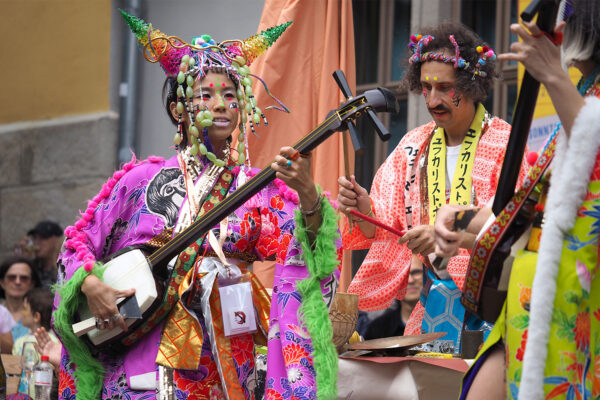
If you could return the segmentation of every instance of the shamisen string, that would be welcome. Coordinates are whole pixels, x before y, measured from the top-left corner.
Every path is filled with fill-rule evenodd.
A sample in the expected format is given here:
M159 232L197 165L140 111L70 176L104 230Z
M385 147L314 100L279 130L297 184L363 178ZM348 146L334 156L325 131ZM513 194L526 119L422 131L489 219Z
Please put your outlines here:
M472 123L462 143L451 187L449 204L469 205L471 200L472 172L478 142L487 119L485 107L479 103ZM427 162L429 221L433 226L439 208L446 203L446 142L443 128L437 127L434 132L430 145Z

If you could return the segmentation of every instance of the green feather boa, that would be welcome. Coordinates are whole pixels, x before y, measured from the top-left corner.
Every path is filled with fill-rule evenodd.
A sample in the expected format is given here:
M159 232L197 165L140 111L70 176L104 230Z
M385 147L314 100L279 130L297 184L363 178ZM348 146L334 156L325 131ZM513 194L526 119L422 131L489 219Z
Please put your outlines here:
M54 327L70 356L70 364L74 364L74 375L76 379L77 392L76 396L77 400L99 399L103 385L104 369L101 363L93 357L84 342L73 333L72 324L74 323L73 318L81 304L86 301L85 296L81 291L83 280L90 274L81 266L64 285L58 288L58 292L61 298L59 305L54 314ZM91 273L101 279L105 268L101 263L96 263Z
M302 303L299 309L311 338L314 350L313 355L317 387L317 399L322 400L337 399L337 386L338 356L332 340L333 330L326 305L322 297L320 281L333 273L339 263L337 259L337 250L335 242L339 237L336 212L326 198L322 198L321 212L322 216L322 222L312 247L308 238L304 220L298 209L295 213L296 226L295 235L302 248L304 257L310 277L298 283L298 290L302 296Z

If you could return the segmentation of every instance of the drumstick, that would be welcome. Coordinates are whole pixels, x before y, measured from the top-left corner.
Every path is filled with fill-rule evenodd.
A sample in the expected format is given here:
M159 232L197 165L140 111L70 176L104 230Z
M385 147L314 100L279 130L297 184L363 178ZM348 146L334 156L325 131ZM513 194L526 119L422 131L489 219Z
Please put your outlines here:
M349 212L356 217L365 221L369 222L386 230L400 237L404 236L405 232L400 231L377 220L373 218L367 216L353 209L350 209Z
M349 181L351 181L350 172L349 160L348 147L348 141L345 132L343 132L342 135L343 154L344 158L345 176L345 178ZM349 224L348 229L349 227L349 233L352 234L352 230L354 221L353 222L352 217L348 216Z

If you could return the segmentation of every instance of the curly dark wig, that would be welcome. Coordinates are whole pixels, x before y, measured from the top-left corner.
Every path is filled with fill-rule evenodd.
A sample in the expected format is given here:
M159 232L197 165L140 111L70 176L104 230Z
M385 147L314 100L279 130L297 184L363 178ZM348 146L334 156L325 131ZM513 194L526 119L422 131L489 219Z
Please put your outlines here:
M487 98L495 80L499 77L495 61L487 59L481 70L486 72L486 77L476 76L474 80L473 68L479 59L479 55L476 50L477 46L489 46L476 34L464 25L453 22L445 22L436 26L422 29L418 34L434 36L434 38L428 45L423 47L423 52L440 51L447 48L453 56L455 49L448 36L453 35L459 47L460 55L471 65L466 69L456 68L455 88L475 102L482 102ZM422 63L408 63L408 58L413 55L410 51L407 60L408 66L403 81L403 86L414 93L420 93L422 89L420 79Z

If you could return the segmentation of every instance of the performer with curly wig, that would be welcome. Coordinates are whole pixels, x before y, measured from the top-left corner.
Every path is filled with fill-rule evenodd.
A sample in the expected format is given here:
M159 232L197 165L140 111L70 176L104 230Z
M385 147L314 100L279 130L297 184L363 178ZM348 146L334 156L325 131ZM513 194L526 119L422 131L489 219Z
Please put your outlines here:
M405 331L407 335L434 332L448 332L444 339L451 339L459 347L465 312L459 300L470 253L466 249L450 260L447 269L449 276L439 277L432 272L430 258L434 251L433 225L438 208L447 203L481 206L487 204L494 195L511 127L504 121L489 114L482 103L487 97L497 76L495 53L473 31L458 23L444 23L436 27L423 30L420 35L412 36L409 46L412 51L403 84L412 92L421 93L433 120L407 133L377 172L370 194L356 182L341 177L338 201L342 212L355 209L388 225L406 232L401 239L367 221L357 220L357 229L343 231L344 249L370 248L348 291L360 295L359 308L366 311L381 309L404 297L412 263L425 263L423 290L420 300L407 323ZM467 321L467 329L486 329L479 320ZM519 178L524 177L525 161Z

